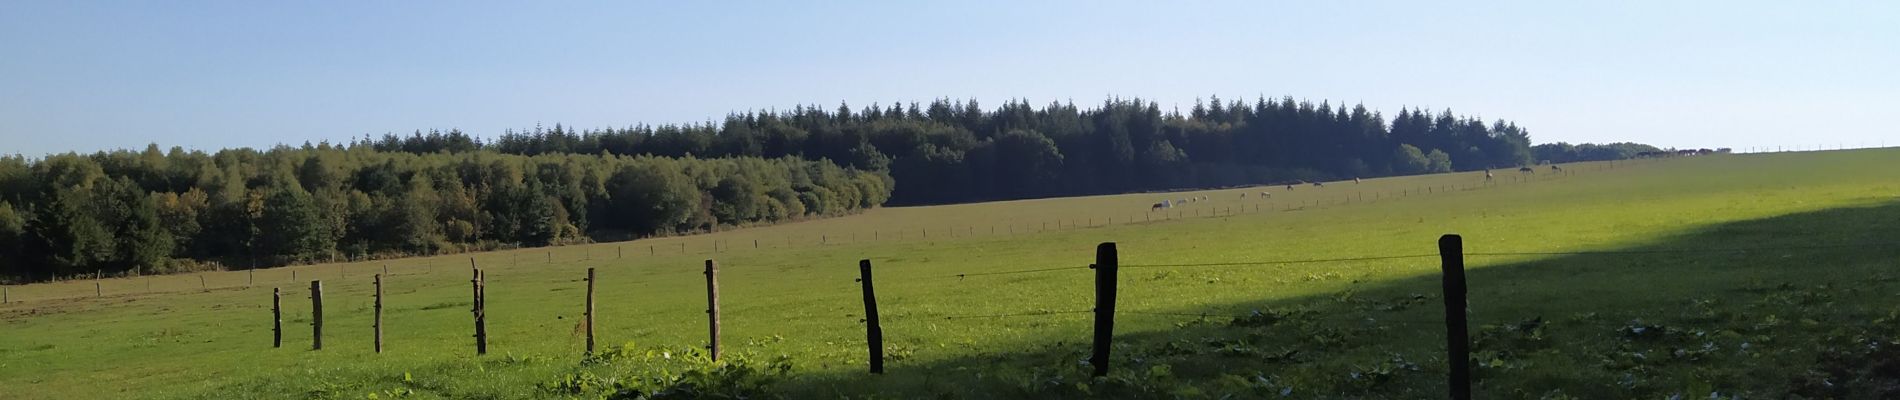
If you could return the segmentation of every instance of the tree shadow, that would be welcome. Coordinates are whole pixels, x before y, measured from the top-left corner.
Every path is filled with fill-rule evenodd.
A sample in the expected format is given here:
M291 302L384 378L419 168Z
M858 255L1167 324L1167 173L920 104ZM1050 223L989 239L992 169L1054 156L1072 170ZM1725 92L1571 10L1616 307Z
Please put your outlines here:
M1640 245L1587 254L1467 256L1475 264L1484 257L1501 257L1495 264L1468 270L1474 388L1478 398L1724 398L1739 394L1749 398L1894 398L1900 394L1900 311L1890 300L1900 289L1894 270L1900 257L1900 201L1712 225ZM1173 322L1171 328L1117 333L1109 378L1089 378L1087 336L1037 346L916 363L894 360L885 376L844 373L801 375L785 387L800 397L1079 398L1445 398L1448 389L1440 276L1434 271L1409 278L1355 283L1340 293L1168 310L1126 310L1117 319L1160 318Z

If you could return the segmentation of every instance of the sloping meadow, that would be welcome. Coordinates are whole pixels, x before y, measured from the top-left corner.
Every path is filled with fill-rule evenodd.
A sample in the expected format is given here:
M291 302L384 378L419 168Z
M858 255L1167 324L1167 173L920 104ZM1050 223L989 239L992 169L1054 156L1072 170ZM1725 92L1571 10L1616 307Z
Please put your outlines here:
M1436 238L1454 232L1466 238L1474 388L1483 398L1888 398L1900 383L1891 372L1894 308L1886 298L1900 288L1893 267L1900 254L1900 172L1888 167L1900 151L1866 151L1716 156L1607 165L1564 165L1575 173L1486 184L1478 172L1334 183L1322 188L1256 188L879 209L854 216L685 237L393 261L386 283L386 352L371 351L369 264L299 266L297 281L273 274L245 287L0 304L0 376L9 397L610 398L790 397L1113 398L1439 398L1448 390ZM1114 349L1107 378L1089 377L1095 245L1117 242L1122 264ZM888 372L868 374L858 263L874 263ZM719 261L723 360L708 358L704 261ZM471 335L470 262L486 271L489 354L476 356ZM307 280L325 279L325 349L311 351ZM583 277L597 267L597 350L584 355ZM270 348L270 287L285 290L285 348ZM1147 210L1158 198L1208 198L1171 212Z

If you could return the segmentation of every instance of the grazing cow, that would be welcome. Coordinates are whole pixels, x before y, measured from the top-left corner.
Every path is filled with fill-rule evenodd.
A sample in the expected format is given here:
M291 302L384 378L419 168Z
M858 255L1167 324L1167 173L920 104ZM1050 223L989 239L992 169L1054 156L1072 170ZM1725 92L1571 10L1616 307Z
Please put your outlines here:
M1264 199L1266 199L1271 198L1271 194L1268 192L1263 191L1259 193L1259 196Z
M1487 169L1486 171L1485 169L1484 176L1486 181L1490 181L1494 179L1494 178L1493 174L1491 170Z
M1293 184L1289 184L1284 188L1287 190L1293 190L1295 186Z
M1558 166L1554 164L1553 164L1551 165L1550 166L1551 170L1555 172L1560 172L1563 170Z
M1165 200L1163 202L1155 203L1151 206L1151 212L1157 210L1165 209L1170 207L1170 203Z
M1531 168L1527 166L1525 167L1521 167L1519 170L1520 173L1533 174L1534 174L1534 169Z
M1361 179L1357 177L1355 177L1354 180L1355 184L1357 184L1361 183Z
M1314 182L1310 184L1315 187L1323 187L1323 183L1319 182Z

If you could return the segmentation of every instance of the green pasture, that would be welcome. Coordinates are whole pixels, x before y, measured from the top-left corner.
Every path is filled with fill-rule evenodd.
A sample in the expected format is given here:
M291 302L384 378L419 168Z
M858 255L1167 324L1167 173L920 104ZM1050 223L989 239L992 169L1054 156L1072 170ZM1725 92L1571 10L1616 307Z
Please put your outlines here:
M75 281L9 287L0 312L0 398L536 398L767 393L792 397L963 398L1437 398L1447 390L1436 240L1447 232L1463 235L1468 259L1476 389L1482 398L1892 398L1900 390L1900 241L1900 149L1711 156L1543 167L1530 175L1500 170L1489 184L1480 172L1328 182L1322 187L1264 187L876 209L859 215L674 238L247 271ZM1095 246L1117 242L1122 263L1113 374L1089 379L1090 314ZM873 261L890 372L868 375L857 263ZM726 363L708 363L696 348L706 343L704 259L719 261ZM487 273L489 355L473 354L470 260ZM597 268L599 355L584 357L580 322L588 268ZM386 268L386 351L371 352L371 281ZM325 348L310 350L309 280L324 282ZM284 292L284 348L271 348L271 289ZM1155 202L1201 196L1205 200L1151 212ZM1351 261L1260 263L1386 256L1420 257Z

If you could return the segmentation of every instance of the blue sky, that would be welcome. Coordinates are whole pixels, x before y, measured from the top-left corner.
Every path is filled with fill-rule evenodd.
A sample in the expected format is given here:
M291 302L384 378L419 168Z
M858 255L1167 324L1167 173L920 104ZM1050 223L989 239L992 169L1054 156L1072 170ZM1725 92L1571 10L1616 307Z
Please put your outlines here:
M917 2L521 2L82 2L26 0L0 3L0 153L36 156L57 152L177 145L197 149L345 140L367 134L453 128L491 138L505 129L559 123L587 127L707 121L738 110L820 104L828 107L972 97L991 107L1011 98L1091 104L1110 96L1138 96L1185 109L1198 97L1249 98L1261 95L1363 103L1388 113L1406 105L1517 121L1539 142L1633 141L1683 147L1900 145L1900 2L1518 2L1498 4L1427 2L963 2L932 4Z

